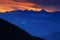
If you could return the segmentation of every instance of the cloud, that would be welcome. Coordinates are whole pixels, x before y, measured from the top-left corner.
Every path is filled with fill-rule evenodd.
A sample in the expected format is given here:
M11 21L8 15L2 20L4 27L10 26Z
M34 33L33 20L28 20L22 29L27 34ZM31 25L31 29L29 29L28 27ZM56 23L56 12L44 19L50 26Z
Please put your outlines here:
M48 8L52 9L57 10L59 9L60 11L60 0L29 0L29 1L42 6L44 8Z
M37 4L41 4L47 6L60 6L60 0L37 0L39 1L35 0L29 0L29 1Z
M23 10L27 9L30 10L38 11L43 9L47 11L60 11L60 0L0 0L0 11L2 12L14 10L18 9Z

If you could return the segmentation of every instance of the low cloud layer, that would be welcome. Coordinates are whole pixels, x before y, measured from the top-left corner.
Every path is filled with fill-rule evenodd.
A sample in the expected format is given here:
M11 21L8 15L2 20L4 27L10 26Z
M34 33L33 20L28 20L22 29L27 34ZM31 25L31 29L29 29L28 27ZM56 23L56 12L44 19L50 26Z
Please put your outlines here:
M25 9L31 10L38 11L43 9L47 11L60 11L60 0L0 0L0 11L2 12L14 10L20 9L21 10L27 10Z

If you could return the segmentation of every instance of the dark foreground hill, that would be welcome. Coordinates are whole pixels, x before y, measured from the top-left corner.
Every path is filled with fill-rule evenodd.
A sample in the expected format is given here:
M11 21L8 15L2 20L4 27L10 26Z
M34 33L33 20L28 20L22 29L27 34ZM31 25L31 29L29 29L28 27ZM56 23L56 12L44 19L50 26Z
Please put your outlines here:
M28 33L22 29L17 26L10 23L2 19L0 19L0 40L44 40L44 39L37 37L32 36Z

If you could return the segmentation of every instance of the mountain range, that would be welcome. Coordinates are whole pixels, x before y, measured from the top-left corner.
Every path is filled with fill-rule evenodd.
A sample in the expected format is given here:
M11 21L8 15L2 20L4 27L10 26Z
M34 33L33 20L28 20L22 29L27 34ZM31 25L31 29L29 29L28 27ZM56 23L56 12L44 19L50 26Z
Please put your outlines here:
M31 11L33 10L29 11L27 10L23 11L19 10L14 10L16 11L6 12L0 12L0 18L2 18L18 26L19 27L20 27L25 30L29 33L34 36L42 37L47 39L50 40L48 39L53 40L56 40L53 38L56 38L52 36L56 35L53 33L59 32L60 32L60 12L59 11L53 12L46 12L45 10L37 11ZM57 35L58 38L55 39L59 39L59 36ZM59 33L57 33L57 34L58 34ZM51 35L51 36L50 37L50 35ZM49 37L50 38L48 38L48 37Z
M0 18L0 40L45 40L43 39L38 37L32 36L24 30L13 24Z

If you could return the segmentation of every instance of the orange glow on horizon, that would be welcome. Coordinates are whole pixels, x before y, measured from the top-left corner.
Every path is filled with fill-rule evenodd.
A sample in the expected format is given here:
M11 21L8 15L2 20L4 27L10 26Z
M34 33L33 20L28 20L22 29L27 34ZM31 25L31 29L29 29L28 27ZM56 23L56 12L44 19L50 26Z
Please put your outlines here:
M18 9L19 10L26 10L27 9L28 10L39 11L43 9L42 6L31 2L29 2L25 0L21 0L17 2L16 2L12 0L0 0L0 12L3 12L10 11ZM47 11L51 11L53 10L49 10L45 9ZM37 6L38 6L38 7L37 8Z

